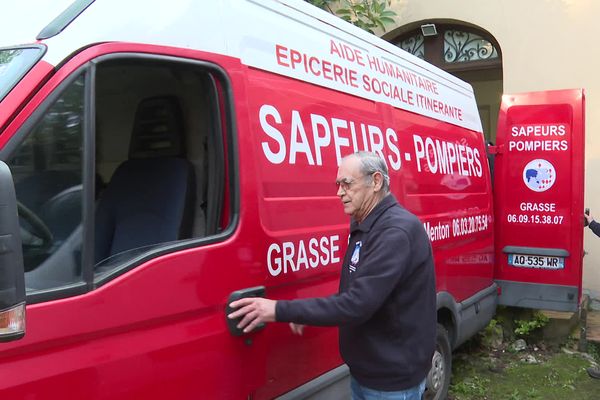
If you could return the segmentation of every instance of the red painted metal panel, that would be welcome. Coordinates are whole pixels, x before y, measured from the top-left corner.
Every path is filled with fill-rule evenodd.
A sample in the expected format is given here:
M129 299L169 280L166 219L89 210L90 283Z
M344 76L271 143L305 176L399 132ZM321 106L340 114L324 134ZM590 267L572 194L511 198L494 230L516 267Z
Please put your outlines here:
M496 247L496 260L495 279L531 283L576 286L581 293L583 237L584 179L584 90L558 90L510 95L504 95L498 125L497 151L495 169ZM569 254L564 260L564 265L542 265L521 266L509 265L509 253L514 253L507 246L566 250ZM525 261L535 265L542 260L530 259Z
M249 94L249 112L254 125L250 129L256 138L252 148L260 149L257 156L261 224L272 239L281 236L294 239L294 248L309 244L310 238L335 235L340 248L336 254L342 255L348 234L348 219L343 215L333 182L340 157L358 150L379 150L388 163L392 191L401 203L421 218L430 233L436 260L438 290L450 292L459 302L492 285L493 256L492 195L483 134L356 97L258 71L251 71L252 90ZM335 265L333 275L327 266L322 272L304 267L293 273L290 266L275 271L277 281L289 284L298 279L309 279L321 273L322 279L336 280L339 266ZM452 161L444 149L457 148L457 160ZM286 87L286 91L273 91L277 86ZM314 291L306 295L320 295Z

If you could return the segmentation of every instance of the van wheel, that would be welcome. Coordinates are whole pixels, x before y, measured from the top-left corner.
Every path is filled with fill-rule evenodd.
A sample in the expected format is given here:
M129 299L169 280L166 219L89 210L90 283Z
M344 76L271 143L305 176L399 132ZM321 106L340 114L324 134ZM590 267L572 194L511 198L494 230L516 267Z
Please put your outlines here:
M426 378L426 388L423 399L428 400L442 400L446 399L448 392L450 383L451 371L452 357L450 345L446 328L442 325L437 323L436 348L432 360L432 366Z

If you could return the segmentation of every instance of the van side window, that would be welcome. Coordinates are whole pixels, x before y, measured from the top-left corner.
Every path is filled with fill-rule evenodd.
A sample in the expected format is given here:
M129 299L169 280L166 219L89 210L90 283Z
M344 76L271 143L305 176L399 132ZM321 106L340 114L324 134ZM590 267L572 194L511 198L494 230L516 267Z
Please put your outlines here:
M29 291L61 286L81 280L81 232L82 210L82 157L84 102L84 82L83 75L68 86L43 115L14 152L8 163L13 173L18 204L26 275L26 286ZM42 265L47 265L44 269L38 269Z
M225 164L218 81L209 71L198 66L166 61L117 58L98 64L96 75L96 171L102 184L98 189L95 219L94 270L97 280L126 268L145 254L191 239L208 237L219 232L224 210Z

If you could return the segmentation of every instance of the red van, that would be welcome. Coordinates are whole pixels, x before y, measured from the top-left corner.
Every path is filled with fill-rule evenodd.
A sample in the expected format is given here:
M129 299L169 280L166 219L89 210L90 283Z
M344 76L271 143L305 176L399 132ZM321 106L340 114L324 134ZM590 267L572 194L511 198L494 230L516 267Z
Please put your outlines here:
M427 381L427 398L444 399L450 382L451 351L489 323L498 303L556 309L577 309L581 287L583 180L583 91L575 90L505 97L496 147L494 188L476 103L471 86L381 40L299 0L228 0L205 2L79 0L30 37L15 37L12 31L0 34L0 247L0 342L0 394L9 399L152 399L166 398L196 399L345 398L347 371L338 354L336 329L308 328L302 338L294 337L285 324L272 324L244 336L226 321L225 307L232 296L263 295L280 300L334 294L349 231L333 182L342 156L361 150L375 151L388 162L394 196L422 220L435 252L438 299L438 344Z

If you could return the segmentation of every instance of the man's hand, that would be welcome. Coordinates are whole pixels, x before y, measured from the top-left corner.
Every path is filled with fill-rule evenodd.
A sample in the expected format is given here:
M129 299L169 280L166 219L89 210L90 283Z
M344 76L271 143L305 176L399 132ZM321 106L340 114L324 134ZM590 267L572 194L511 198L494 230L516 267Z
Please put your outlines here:
M594 217L592 215L584 214L584 216L586 219L588 225L592 222L594 221Z
M251 298L244 298L230 303L230 307L238 309L228 315L229 320L243 317L237 327L239 329L243 329L243 333L247 333L253 330L258 324L265 322L271 322L275 321L275 309L276 301L258 297Z

